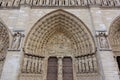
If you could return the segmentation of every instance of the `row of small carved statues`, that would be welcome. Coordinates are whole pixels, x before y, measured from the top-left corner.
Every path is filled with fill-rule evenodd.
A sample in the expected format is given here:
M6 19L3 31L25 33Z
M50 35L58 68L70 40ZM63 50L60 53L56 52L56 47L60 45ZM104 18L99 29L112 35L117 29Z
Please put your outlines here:
M77 72L78 73L88 73L91 72L89 73L93 72L97 72L97 62L95 54L92 54L88 55L80 56L76 57ZM22 72L23 73L37 73L38 74L42 73L43 59L44 58L40 56L28 55L30 54L25 54L23 63Z
M78 75L80 73L89 73L94 72L92 73L97 72L97 62L95 54L92 54L88 55L80 56L76 57L77 71Z
M25 54L23 63L22 72L23 73L34 73L41 74L42 70L42 66L43 58L44 57L38 56L33 55Z
M108 6L119 6L120 4L120 0L11 0L13 1L9 0L7 1L5 0L0 0L0 6L3 7L19 7L21 3L22 4L27 4L33 6L84 6L93 5Z

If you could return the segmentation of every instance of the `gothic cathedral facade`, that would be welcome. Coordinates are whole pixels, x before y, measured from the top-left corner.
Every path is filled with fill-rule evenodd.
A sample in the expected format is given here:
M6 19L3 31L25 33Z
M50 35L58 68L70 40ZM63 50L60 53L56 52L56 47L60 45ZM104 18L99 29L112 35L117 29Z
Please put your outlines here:
M120 80L120 0L0 0L0 80Z

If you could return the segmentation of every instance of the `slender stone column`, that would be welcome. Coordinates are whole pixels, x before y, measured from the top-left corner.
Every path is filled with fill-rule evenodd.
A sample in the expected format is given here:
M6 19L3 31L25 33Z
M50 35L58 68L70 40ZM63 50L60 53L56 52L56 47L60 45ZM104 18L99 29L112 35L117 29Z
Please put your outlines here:
M62 73L62 60L63 58L62 57L58 57L58 80L63 80L62 77L63 76Z

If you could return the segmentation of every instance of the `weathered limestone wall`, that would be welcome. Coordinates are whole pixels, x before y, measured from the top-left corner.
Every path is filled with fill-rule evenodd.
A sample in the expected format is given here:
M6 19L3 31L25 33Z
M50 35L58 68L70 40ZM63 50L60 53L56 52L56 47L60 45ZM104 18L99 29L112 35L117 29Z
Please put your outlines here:
M21 30L26 30L27 33L31 28L32 27L33 27L36 22L41 18L47 14L53 11L58 10L56 9L32 9L28 7L21 7L21 9L19 10L0 10L1 15L0 16L0 17L6 24L9 28L9 29L14 30L23 29ZM90 26L87 28L91 29L92 32L91 20L89 12L89 9L64 9L64 10L69 12L73 14L79 18L86 24L84 25Z
M29 7L21 6L21 8L19 9L9 9L11 10L5 9L1 9L0 12L0 18L3 22L11 31L11 32L15 30L24 30L25 32L25 37L27 37L27 34L29 31L34 25L37 21L47 14L58 9L32 9ZM83 21L84 24L87 25L88 29L90 30L94 37L95 37L95 31L101 31L105 30L109 31L110 25L114 20L115 18L119 16L120 12L120 10L116 9L104 9L92 7L89 9L85 8L77 9L64 9L64 10L69 12L73 14ZM97 53L102 55L98 55L100 60L99 62L101 62L98 64L102 66L99 68L102 68L104 75L103 80L119 80L117 71L114 65L114 61L112 57L113 57L112 53L110 52L103 52L105 51ZM21 57L19 54L20 54L19 52L18 54L13 52L13 55L12 53L8 53L8 57L7 55L6 60L3 71L2 78L1 80L17 80L16 76L18 76L17 73L19 69ZM11 70L11 67L8 67L9 65L10 64L10 66L15 67L14 70ZM10 61L11 62L15 61L15 64L13 64L8 63L10 59ZM109 66L112 66L108 69L107 69L109 64ZM9 75L14 74L11 76ZM109 61L110 63L110 64L108 63ZM108 65L106 64L107 62L108 64ZM92 77L91 80L93 80ZM18 56L17 58L15 57ZM107 57L109 58L104 58ZM11 59L9 58L13 58ZM17 65L19 66L16 66ZM8 71L10 72L7 72Z
M2 71L1 79L0 80L18 80L18 78L20 71L20 67L21 65L20 66L22 59L22 55L24 54L20 51L8 51L4 65L3 72Z
M25 30L27 32L32 28L37 21L48 13L52 12L53 11L58 9L30 9L32 8L22 6L20 9L13 9L15 10L11 9L10 10L6 9L1 9L0 12L0 18L6 25L10 30L16 30L20 29L21 30ZM93 25L94 27L95 25L96 30L104 30L106 28L108 31L111 24L115 19L115 18L119 16L120 10L116 9L103 9L95 8L91 8L91 10L87 9L88 8L84 9L85 8L81 9L83 8L79 9L63 9L73 14L82 20L87 27L91 30L92 33L94 29ZM93 15L92 17L90 16ZM92 18L94 19L91 19ZM95 21L92 21L93 20Z

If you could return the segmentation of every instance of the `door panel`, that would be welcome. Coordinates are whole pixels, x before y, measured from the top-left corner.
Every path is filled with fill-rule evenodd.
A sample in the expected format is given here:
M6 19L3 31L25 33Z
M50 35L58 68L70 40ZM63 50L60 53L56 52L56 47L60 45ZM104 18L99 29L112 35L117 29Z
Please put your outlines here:
M63 80L73 80L73 73L72 60L70 57L66 57L64 58L63 59Z
M119 71L120 69L120 56L117 56L117 60Z
M57 80L57 75L58 65L58 61L56 57L50 57L48 60L48 67L47 76L47 80Z

